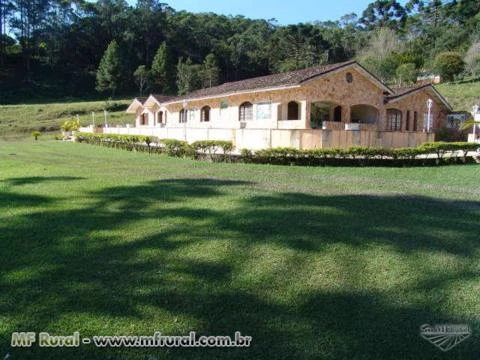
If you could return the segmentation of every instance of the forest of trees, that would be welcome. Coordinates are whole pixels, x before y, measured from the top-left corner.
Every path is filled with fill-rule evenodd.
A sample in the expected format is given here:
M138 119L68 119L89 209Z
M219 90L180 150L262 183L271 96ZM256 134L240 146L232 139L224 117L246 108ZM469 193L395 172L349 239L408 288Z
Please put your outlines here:
M99 0L95 2L80 0L0 0L0 102L24 101L36 97L85 97L127 95L137 95L153 92L168 94L182 94L195 89L213 86L219 83L328 63L340 62L355 58L385 81L392 84L407 84L413 82L419 73L440 73L447 80L480 75L480 0L410 0L404 5L394 0L378 0L371 3L362 14L347 14L337 21L319 22L281 26L274 20L253 20L240 16L226 16L209 13L195 14L184 11L176 11L166 4L153 0L138 0L134 7L123 0Z

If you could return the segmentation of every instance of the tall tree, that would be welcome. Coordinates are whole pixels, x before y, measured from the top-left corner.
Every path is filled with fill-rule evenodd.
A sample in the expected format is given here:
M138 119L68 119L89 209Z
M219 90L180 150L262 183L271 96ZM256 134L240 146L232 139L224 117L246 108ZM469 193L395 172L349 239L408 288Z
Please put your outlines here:
M229 59L233 68L233 73L235 80L267 74L269 70L270 50L270 45L269 41L274 29L273 25L269 21L261 20L248 24L248 27L242 32L240 31L228 39L228 44L230 56Z
M114 39L108 46L101 60L96 74L97 82L97 87L96 87L98 91L111 91L112 97L113 97L120 86L122 78L122 61L119 49L117 42Z
M15 33L16 38L18 39L21 45L24 64L25 65L27 78L30 76L30 61L38 49L38 45L37 41L41 27L45 24L45 20L52 3L52 0L13 0L12 3L15 9L16 16L11 19L10 24Z
M184 62L182 58L180 58L177 67L177 79L178 95L184 95L194 90L201 88L201 79L200 75L201 71L201 65L193 64L192 60L189 58Z
M270 53L271 61L271 67L274 72L284 72L308 67L325 63L328 61L328 50L330 45L323 37L320 28L309 24L300 24L296 25L291 25L277 29L272 38L272 45L277 51Z
M150 72L146 67L145 65L140 65L135 71L133 75L136 81L139 88L140 96L143 96L145 91L148 87L150 78Z
M171 93L172 83L172 75L175 71L171 63L171 57L166 42L162 42L158 49L152 62L151 71L153 81L155 86L155 90L163 94Z
M396 0L377 0L374 2L369 4L367 8L363 13L359 23L363 24L369 30L380 27L386 27L399 28L403 25L407 17L407 13L404 7Z
M137 3L133 13L134 17L134 22L131 24L133 28L135 42L138 44L138 52L141 62L147 64L151 63L155 53L157 44L164 39L165 23L166 22L165 11L167 6L168 5L158 0L137 0Z
M358 55L358 60L366 67L386 82L393 80L396 74L396 70L399 65L400 57L397 55L402 52L404 47L404 44L394 30L387 28L381 28L373 34L368 44Z
M219 76L220 70L218 66L217 60L214 54L210 53L205 59L203 65L202 76L203 84L203 88L212 87L218 85L219 81Z
M0 0L0 66L3 66L4 63L5 49L8 40L7 33L7 24L11 14L12 14L14 8L12 3L8 0Z
M125 36L126 29L129 28L129 17L131 12L128 3L124 0L97 0L93 5L91 10L93 14L92 17L94 21L91 25L95 27L97 31L97 36L100 36L102 40L107 43L113 39L119 40Z

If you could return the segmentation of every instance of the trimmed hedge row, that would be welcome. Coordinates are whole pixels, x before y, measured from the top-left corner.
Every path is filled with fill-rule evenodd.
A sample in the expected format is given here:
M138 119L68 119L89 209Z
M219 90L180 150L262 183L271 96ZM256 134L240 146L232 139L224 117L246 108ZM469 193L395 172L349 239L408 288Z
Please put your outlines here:
M215 140L205 140L201 141L192 142L191 146L195 149L196 152L201 152L206 154L213 155L220 151L225 155L232 152L234 148L233 143L229 141Z
M443 142L427 143L414 148L403 148L389 149L370 147L352 147L347 149L330 148L326 149L301 150L293 148L276 148L253 151L246 149L242 149L240 155L231 154L234 148L232 143L228 141L212 140L198 141L190 144L185 141L170 139L160 139L148 136L81 133L77 133L76 140L80 142L123 149L161 153L177 157L204 158L214 161L237 161L251 163L286 165L297 165L318 166L328 165L371 166L434 165L450 163L466 163L468 152L477 150L479 145L465 142L449 143Z
M150 136L128 135L104 134L80 133L81 132L75 134L75 141L82 143L104 146L114 148L127 150L131 151L162 152L157 146L151 146L156 142L155 138Z
M397 165L408 164L412 165L416 164L421 165L462 161L467 163L467 156L469 151L474 151L479 147L478 144L467 143L463 142L459 143L451 143L438 142L434 143L427 143L414 148L403 148L389 149L370 147L353 147L346 149L330 148L324 149L302 150L290 148L277 148L260 150L255 152L246 149L242 150L241 155L245 162L260 163L300 165L324 165L328 164L345 165L384 165L393 164ZM435 158L430 157L434 153ZM447 153L450 157L446 158Z
M206 156L216 160L219 151L223 157L231 153L234 148L232 142L218 140L198 141L190 144L185 141L173 139L160 139L150 136L128 135L104 134L76 133L76 141L78 142L134 151L147 151L151 153L164 153L170 156L179 157L188 157L197 158L202 156Z

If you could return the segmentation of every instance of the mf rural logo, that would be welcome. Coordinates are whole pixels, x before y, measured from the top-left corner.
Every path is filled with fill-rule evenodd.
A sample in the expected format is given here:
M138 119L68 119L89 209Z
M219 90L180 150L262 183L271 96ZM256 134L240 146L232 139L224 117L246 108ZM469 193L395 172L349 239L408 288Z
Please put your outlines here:
M441 350L445 352L450 350L454 347L462 342L471 336L471 328L467 325L449 325L451 324L436 325L430 326L432 325L425 324L420 327L420 335L425 339L430 342Z

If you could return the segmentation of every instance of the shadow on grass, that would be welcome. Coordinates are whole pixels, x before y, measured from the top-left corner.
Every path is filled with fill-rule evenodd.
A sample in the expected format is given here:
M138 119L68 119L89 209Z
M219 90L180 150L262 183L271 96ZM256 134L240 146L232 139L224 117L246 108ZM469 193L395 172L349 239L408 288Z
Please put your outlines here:
M31 194L27 195L21 194L15 194L7 192L0 191L0 208L10 208L28 206L38 206L47 205L52 203L55 201L52 198L45 196Z
M6 179L1 182L3 182L10 186L19 186L24 185L39 184L45 182L49 182L56 181L61 182L77 180L81 180L86 179L82 177L62 176L34 176L32 177L26 177L12 178Z
M480 213L480 201L464 202L440 200L419 196L394 196L386 197L361 195L339 196L316 196L301 194L283 193L276 195L252 197L246 201L238 213L220 217L217 226L221 229L229 229L233 227L245 234L253 242L273 242L299 250L318 251L332 242L361 247L370 246L372 243L391 246L402 252L422 250L444 252L468 257L479 247L478 232L478 217ZM444 236L446 232L452 236Z
M94 201L91 207L58 212L52 199L42 199L47 209L30 213L26 221L0 225L1 254L0 312L7 322L0 335L2 357L9 353L14 358L161 359L165 358L200 359L224 358L235 359L380 359L474 359L480 352L478 336L468 340L445 355L418 336L419 326L425 323L468 323L479 331L479 322L471 317L472 309L454 317L440 298L421 298L431 291L453 295L447 287L458 282L476 280L478 268L472 267L464 271L427 274L404 284L405 295L394 302L386 289L367 287L365 258L357 254L366 249L381 248L396 256L412 257L412 263L437 255L460 258L467 264L476 263L479 249L477 224L480 202L449 202L422 197L326 196L286 193L234 195L250 183L209 179L167 179L130 187L115 187L89 194ZM13 349L9 347L10 331L48 331L55 333L78 330L84 335L148 335L166 329L172 334L187 334L192 330L208 335L232 335L236 330L253 337L251 349L97 349L85 346L78 349ZM296 257L294 269L282 268L268 281L255 276L256 265L279 251ZM302 279L333 247L348 247L347 253L332 253L329 266L336 266L351 287L339 284L342 279L320 273L313 284L303 286L309 279ZM14 205L30 195L9 194ZM132 324L128 334L116 330L123 323ZM395 264L379 263L379 272Z

